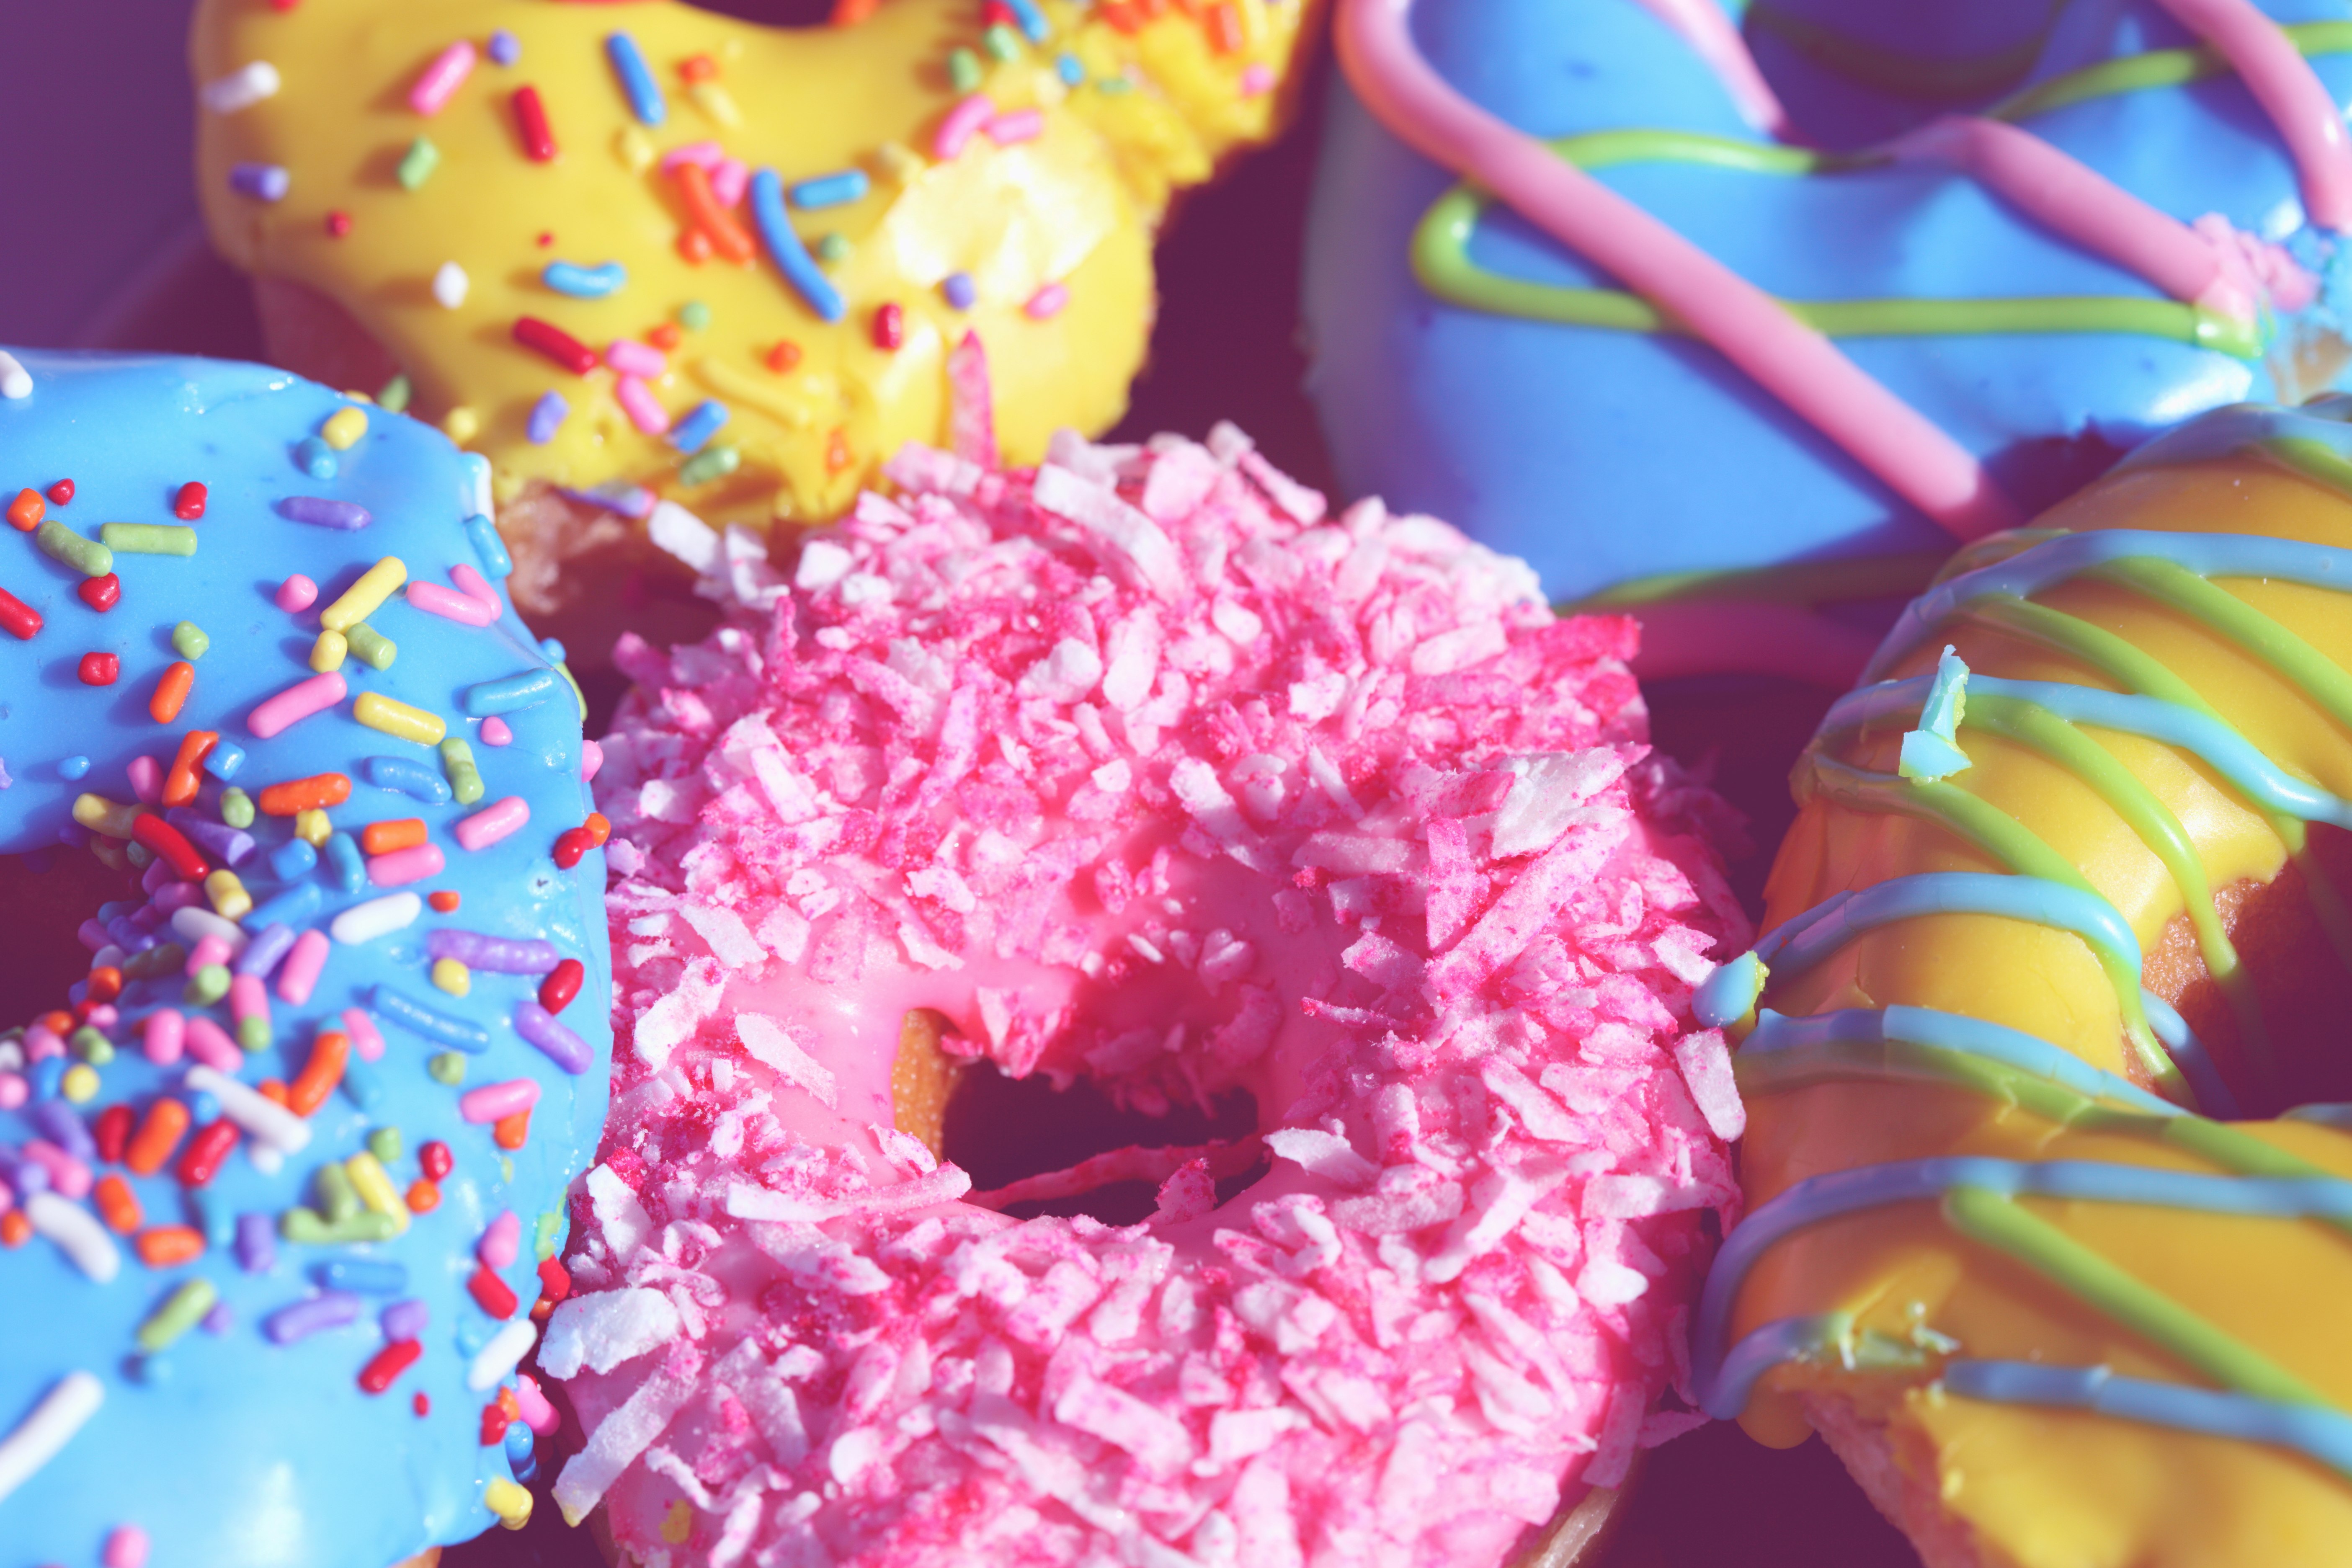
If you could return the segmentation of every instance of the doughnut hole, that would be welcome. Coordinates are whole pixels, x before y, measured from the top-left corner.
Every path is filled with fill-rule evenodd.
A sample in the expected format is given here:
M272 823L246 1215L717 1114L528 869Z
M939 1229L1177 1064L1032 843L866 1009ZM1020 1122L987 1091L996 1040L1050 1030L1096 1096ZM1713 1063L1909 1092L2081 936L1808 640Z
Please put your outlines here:
M772 28L797 29L830 26L839 0L684 0L688 8L711 13ZM857 9L856 0L846 0L850 9Z
M61 848L27 854L0 856L0 909L40 913L9 921L9 937L0 957L0 1026L14 1026L66 1005L68 987L88 975L92 954L78 937L78 927L107 902L138 897L133 874L113 869L87 853Z

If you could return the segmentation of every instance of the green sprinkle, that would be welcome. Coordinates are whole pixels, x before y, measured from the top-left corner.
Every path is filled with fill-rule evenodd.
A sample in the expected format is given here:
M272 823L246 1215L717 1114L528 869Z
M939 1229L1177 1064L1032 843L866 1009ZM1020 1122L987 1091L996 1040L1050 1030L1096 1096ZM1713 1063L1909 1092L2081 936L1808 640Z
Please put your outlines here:
M469 744L462 737L451 736L441 742L440 749L446 775L458 805L470 805L479 800L485 792L485 786L475 763Z
M218 1301L218 1291L211 1282L200 1278L187 1280L164 1301L137 1331L136 1340L142 1349L150 1352L161 1352L202 1321Z
M412 399L412 386L405 374L398 374L387 382L377 394L375 400L379 405L394 414L404 412Z
M377 1130L369 1136L368 1150L381 1164L390 1167L400 1159L404 1151L404 1141L399 1129L395 1127L385 1127Z
M183 967L187 955L184 948L177 942L166 942L127 958L121 966L126 979L134 980L152 978L175 973Z
M984 29L982 37L983 47L991 57L1001 62L1009 62L1017 58L1020 52L1020 38L1011 28L999 22Z
M231 786L224 790L220 798L218 809L223 822L229 826L241 829L250 827L255 818L255 809L252 800L241 788Z
M41 521L35 532L35 543L44 553L89 577L104 576L112 570L112 552L106 545L82 537L54 518Z
M195 554L197 544L196 530L186 526L138 523L107 522L100 526L101 543L109 550L123 553L188 557Z
M394 1215L363 1210L341 1221L328 1220L309 1208L295 1207L281 1215L279 1228L282 1238L297 1244L323 1246L389 1242L396 1237L399 1222Z
M510 1156L501 1154L499 1163L502 1182L511 1185L513 1180L513 1163Z
M678 311L678 321L689 331L702 331L708 328L712 319L712 312L705 302L698 300L691 300L683 305Z
M466 1077L467 1058L463 1054L452 1051L438 1053L430 1058L427 1065L428 1072L436 1080L453 1088L461 1084Z
M978 89L982 80L982 68L977 57L969 47L958 47L950 52L948 67L950 82L956 93L966 95Z
M183 997L184 1004L194 1006L211 1006L226 995L231 983L231 973L226 965L215 963L201 967L189 977L184 988Z
M93 1026L86 1025L73 1031L69 1042L76 1055L96 1068L109 1065L116 1055L111 1043L102 1032Z
M1096 84L1098 90L1106 94L1119 95L1131 90L1133 83L1123 75L1111 75L1100 79Z
M362 621L344 630L349 654L379 671L389 668L397 658L397 645Z
M681 468L679 477L682 482L688 485L698 485L725 476L734 471L740 463L740 454L735 447L723 445L709 447L691 458Z
M560 1243L562 1217L559 1213L552 1211L542 1212L537 1218L534 1251L538 1260L544 1261L554 1256Z
M558 663L555 668L574 691L583 723L586 720L588 710L583 691L565 663Z
M315 1180L321 1210L330 1223L339 1225L361 1214L364 1208L363 1203L341 1164L336 1162L329 1162L320 1167Z
M814 248L819 258L829 263L839 263L850 255L852 248L849 241L837 232L829 232L819 237Z
M236 1028L238 1044L243 1050L249 1054L268 1048L274 1039L270 1021L265 1016L256 1015L238 1019Z
M208 636L192 621L183 620L174 626L171 639L173 647L183 658L192 661L198 659L208 650L210 644Z
M398 165L397 177L400 184L406 190L415 191L422 185L437 166L440 155L437 149L427 137L419 136L410 146Z

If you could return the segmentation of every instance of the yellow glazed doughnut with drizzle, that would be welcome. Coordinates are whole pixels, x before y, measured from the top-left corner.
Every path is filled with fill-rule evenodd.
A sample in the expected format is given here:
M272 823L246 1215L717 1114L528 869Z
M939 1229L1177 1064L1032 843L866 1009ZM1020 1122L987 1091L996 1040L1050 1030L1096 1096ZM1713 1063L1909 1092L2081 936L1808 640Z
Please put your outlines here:
M1819 1429L1933 1568L2151 1568L2342 1561L2352 1536L2352 1354L2340 1304L2352 1295L2352 1060L2340 1043L2352 933L2344 906L2352 838L2352 397L2288 410L2239 405L2156 441L2036 523L1970 545L1895 626L1859 689L1834 704L1792 776L1801 809L1769 880L1765 937L1701 988L1699 1016L1742 1037L1736 1066L1750 1110L1743 1171L1750 1208L1720 1253L1695 1332L1694 1357L1706 1405L1774 1444Z
M1117 421L1154 315L1151 236L1173 193L1278 129L1289 68L1315 0L843 0L833 26L788 30L659 0L603 5L530 0L200 0L194 28L201 199L217 248L255 279L273 357L418 413L493 460L519 602L554 608L557 562L616 540L667 498L714 524L831 518L906 441L952 445L950 381L981 379L953 351L974 333L992 365L995 428L1011 461L1037 461L1056 427L1097 432Z

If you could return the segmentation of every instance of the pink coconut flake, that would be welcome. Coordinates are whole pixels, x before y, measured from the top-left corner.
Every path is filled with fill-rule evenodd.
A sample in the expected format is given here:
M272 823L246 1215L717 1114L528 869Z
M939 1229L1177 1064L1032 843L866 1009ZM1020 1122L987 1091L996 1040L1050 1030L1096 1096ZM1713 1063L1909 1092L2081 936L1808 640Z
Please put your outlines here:
M707 640L666 653L625 637L616 658L634 680L593 785L614 829L611 908L619 1042L606 1145L577 1199L572 1295L548 1321L545 1355L589 1435L554 1488L568 1518L604 1503L614 1540L644 1568L944 1568L944 1564L1496 1565L1590 1487L1622 1481L1635 1449L1688 1429L1686 1310L1739 1192L1725 1147L1741 1115L1721 1037L1692 1029L1691 988L1749 935L1710 847L1725 808L1648 748L1627 618L1556 618L1529 571L1433 521L1361 503L1335 517L1232 430L1122 448L1059 437L1038 469L995 470L974 418L954 455L908 447L841 524L808 534L783 582L762 579ZM1246 1137L1120 1149L989 1190L895 1126L891 1073L908 1010L943 1016L947 1055L1013 1077L1084 1078L1122 1107L1151 1115L1247 1091L1258 1112ZM999 1212L1118 1182L1157 1184L1155 1213L1136 1226Z

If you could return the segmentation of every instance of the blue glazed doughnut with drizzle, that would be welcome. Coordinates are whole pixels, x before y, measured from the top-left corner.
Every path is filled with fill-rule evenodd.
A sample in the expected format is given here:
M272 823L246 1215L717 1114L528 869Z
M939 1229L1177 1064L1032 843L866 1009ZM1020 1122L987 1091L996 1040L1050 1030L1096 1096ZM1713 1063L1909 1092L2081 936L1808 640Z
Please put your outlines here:
M1993 534L1963 551L1899 617L1856 689L1832 706L1792 776L1801 810L1773 869L1760 943L1703 984L1694 1010L1739 1039L1736 1070L1750 1110L1742 1171L1750 1208L1718 1256L1694 1329L1694 1369L1706 1407L1778 1446L1819 1430L1933 1568L2339 1562L2352 1533L2352 1351L2341 1329L2352 1273L2352 1065L2336 1029L2352 985L2352 396L2287 410L2247 405L2211 413L2150 444L2029 528Z
M560 658L522 627L500 585L509 563L488 521L487 468L430 429L276 370L194 360L16 353L0 355L0 853L89 853L138 874L139 896L92 910L16 911L15 920L80 918L91 968L56 1005L0 1036L0 1563L218 1568L380 1568L528 1515L531 1431L553 1429L553 1411L518 1369L550 1298L562 1299L565 1185L593 1149L607 1102L609 959L582 705Z
M1305 304L1314 356L1311 384L1344 488L1441 515L1536 565L1558 599L1642 610L1644 675L1758 669L1843 689L1893 610L1953 547L2060 500L2153 434L2202 410L2250 398L2293 404L2346 384L2342 236L2352 223L2352 155L2341 108L2352 88L2352 9L2337 0L1990 0L1899 6L1861 0L1597 0L1565 10L1544 0L1346 0L1336 25L1347 84L1335 92L1309 226Z

